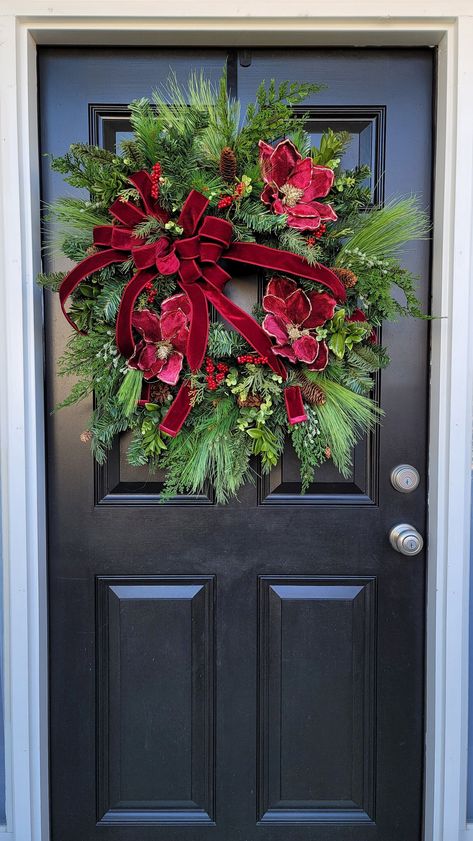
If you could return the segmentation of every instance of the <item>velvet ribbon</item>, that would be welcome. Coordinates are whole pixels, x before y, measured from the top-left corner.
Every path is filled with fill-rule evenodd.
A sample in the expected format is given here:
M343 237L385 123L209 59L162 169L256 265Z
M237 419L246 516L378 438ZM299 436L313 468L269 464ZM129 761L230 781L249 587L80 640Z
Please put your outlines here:
M173 242L165 235L156 242L143 245L134 232L135 226L153 216L165 223L169 217L150 193L152 184L149 174L143 171L130 176L130 180L141 196L145 211L128 201L115 200L109 210L115 221L112 225L96 226L93 231L94 245L105 249L86 257L64 278L59 289L61 307L69 323L77 330L65 307L68 298L85 278L106 266L132 258L137 270L123 292L116 323L116 342L121 355L130 359L135 349L132 322L134 306L138 297L148 283L157 277L176 273L179 285L192 305L186 356L191 370L196 372L203 363L208 341L209 323L209 303L234 327L259 354L266 357L271 368L285 380L287 376L282 360L273 353L271 339L251 316L226 297L223 290L231 276L220 264L221 259L302 277L327 287L337 300L344 300L346 295L343 284L331 270L321 265L310 266L301 256L254 243L232 243L232 224L216 216L203 216L209 204L208 199L193 189L185 201L177 223L183 230L183 236ZM191 395L189 385L184 383L162 422L161 429L173 437L178 433L191 409ZM289 421L294 424L306 419L299 386L285 388L285 401Z

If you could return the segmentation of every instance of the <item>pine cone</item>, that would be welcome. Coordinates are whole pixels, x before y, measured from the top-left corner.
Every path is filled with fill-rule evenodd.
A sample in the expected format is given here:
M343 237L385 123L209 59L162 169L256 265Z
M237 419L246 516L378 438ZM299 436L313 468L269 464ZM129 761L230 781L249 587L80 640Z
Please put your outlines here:
M234 151L229 147L224 147L221 153L220 157L219 170L222 177L225 181L229 183L234 181L237 170L237 159Z
M80 435L80 441L83 443L88 443L91 441L92 437L92 433L89 429L85 429Z
M300 375L299 382L303 396L310 405L315 406L320 406L326 403L326 397L322 388L317 384L312 382L302 375Z
M347 289L351 288L355 286L358 280L357 276L350 269L342 268L337 268L331 267L331 271L335 274Z
M240 395L237 400L238 405L242 408L259 408L262 403L262 399L259 395L253 394L249 394L246 399L242 399Z
M167 402L171 393L169 386L165 383L161 382L151 383L150 392L150 401L157 404L162 405Z

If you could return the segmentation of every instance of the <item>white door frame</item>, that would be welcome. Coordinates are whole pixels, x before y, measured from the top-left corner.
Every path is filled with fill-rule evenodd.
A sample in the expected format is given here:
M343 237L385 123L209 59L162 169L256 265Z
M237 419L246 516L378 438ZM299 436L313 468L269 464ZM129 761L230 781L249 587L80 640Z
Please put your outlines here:
M429 556L427 626L425 841L462 841L471 835L466 825L467 703L468 666L467 657L470 514L470 471L473 365L472 353L473 205L473 8L471 0L370 0L332 0L319 18L304 0L292 0L289 18L284 0L220 1L219 17L202 14L199 0L185 0L170 18L155 1L83 0L47 5L46 0L2 0L0 27L0 360L1 509L5 588L5 641L7 773L7 835L16 841L48 841L48 784L46 611L42 311L41 296L33 281L40 266L38 141L35 44L160 45L208 44L398 46L438 45L438 100L437 105L433 269L433 311L444 317L433 322L432 341L430 436Z

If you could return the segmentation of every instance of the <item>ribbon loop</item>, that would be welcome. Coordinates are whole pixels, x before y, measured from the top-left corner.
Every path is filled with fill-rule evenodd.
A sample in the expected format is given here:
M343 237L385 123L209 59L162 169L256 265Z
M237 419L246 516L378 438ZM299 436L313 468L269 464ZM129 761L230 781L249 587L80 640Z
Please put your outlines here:
M178 256L182 259L197 259L200 255L200 236L195 236L179 240L175 243L175 249Z
M218 263L221 256L223 250L221 245L217 243L207 242L202 242L200 246L200 258L201 262L206 263Z
M200 237L207 237L220 243L225 247L229 247L233 234L233 227L229 221L214 216L207 216L203 221L200 231Z

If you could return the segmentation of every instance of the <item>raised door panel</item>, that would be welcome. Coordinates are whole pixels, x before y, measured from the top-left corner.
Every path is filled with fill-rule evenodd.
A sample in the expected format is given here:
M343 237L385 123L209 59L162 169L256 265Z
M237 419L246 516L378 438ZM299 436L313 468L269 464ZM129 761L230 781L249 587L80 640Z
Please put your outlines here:
M213 822L214 777L213 650L213 578L209 577L169 579L165 577L119 578L97 577L97 706L98 740L97 820L101 824L197 824Z
M374 810L375 774L374 756L375 738L375 664L376 578L281 578L261 577L260 582L259 618L260 622L259 694L259 818L262 823L374 823Z

